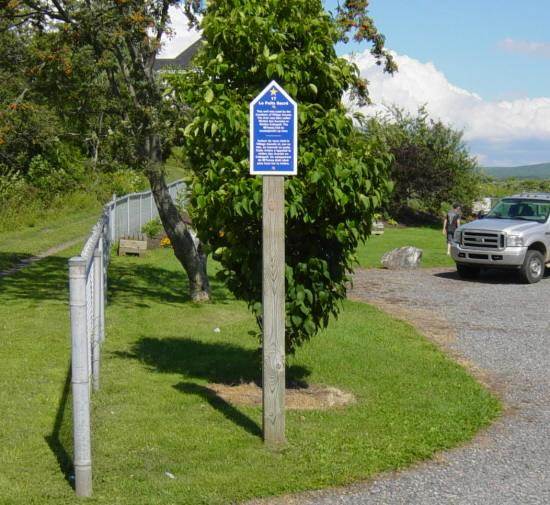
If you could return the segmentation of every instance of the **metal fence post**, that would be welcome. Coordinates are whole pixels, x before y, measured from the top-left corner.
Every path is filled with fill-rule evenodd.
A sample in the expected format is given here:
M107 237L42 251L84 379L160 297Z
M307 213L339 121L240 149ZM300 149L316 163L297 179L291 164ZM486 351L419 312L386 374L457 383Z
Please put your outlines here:
M138 233L141 234L142 228L142 196L140 193L139 200L139 229Z
M75 489L78 496L89 497L92 493L92 470L90 424L90 396L88 362L87 327L86 294L86 260L81 257L74 257L69 260L70 302L72 353L72 373L73 413L74 459L75 481Z
M130 198L128 195L126 199L127 211L127 236L131 235L130 234Z
M116 239L116 194L113 194L112 205L110 208L109 216L111 235L110 233L111 243L113 243Z
M105 305L106 297L107 277L105 255L105 250L108 246L105 236L104 230L103 229L98 246L100 253L100 269L101 273L100 282L100 303L99 307L100 319L99 335L101 344L105 339Z
M101 289L103 278L102 265L102 253L98 242L93 254L93 276L94 274L93 285L93 323L92 354L92 364L93 390L98 391L100 384L100 365L101 355L100 345L101 339Z

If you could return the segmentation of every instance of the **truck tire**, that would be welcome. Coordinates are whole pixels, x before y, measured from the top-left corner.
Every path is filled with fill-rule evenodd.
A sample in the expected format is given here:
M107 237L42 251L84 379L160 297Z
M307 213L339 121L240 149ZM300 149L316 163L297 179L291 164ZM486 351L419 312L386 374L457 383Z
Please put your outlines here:
M539 282L543 277L545 269L545 264L543 255L538 250L528 250L525 257L524 262L520 269L520 277L523 282L529 284Z
M479 266L472 265L468 265L461 263L457 263L456 266L459 277L463 279L476 279L479 275L481 270Z

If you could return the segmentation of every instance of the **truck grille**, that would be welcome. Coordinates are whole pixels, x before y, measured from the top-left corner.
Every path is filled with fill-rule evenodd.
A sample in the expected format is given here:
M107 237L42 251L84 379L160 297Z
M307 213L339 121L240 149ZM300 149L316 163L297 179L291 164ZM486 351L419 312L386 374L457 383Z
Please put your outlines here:
M486 231L469 231L465 230L462 234L462 243L463 247L479 249L500 249L504 248L504 236L502 233Z

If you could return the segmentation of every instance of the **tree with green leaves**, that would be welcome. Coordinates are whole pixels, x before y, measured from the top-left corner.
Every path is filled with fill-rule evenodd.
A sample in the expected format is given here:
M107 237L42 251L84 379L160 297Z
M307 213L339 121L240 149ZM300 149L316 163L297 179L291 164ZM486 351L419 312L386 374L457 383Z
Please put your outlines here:
M356 128L342 101L346 92L361 102L367 101L367 86L354 64L336 55L335 44L349 36L372 42L372 52L388 71L396 69L393 61L384 49L384 42L367 13L368 1L346 1L334 15L325 12L321 0L221 0L205 3L189 0L186 4L191 21L202 28L204 43L194 60L194 66L185 73L173 75L170 80L181 101L190 105L189 122L185 129L185 150L195 175L191 211L201 239L209 246L222 265L221 276L236 296L247 301L261 325L261 251L262 183L260 178L249 176L248 106L250 101L274 78L299 104L299 138L298 175L285 180L286 260L286 343L289 353L328 324L330 317L338 314L354 264L357 245L369 235L373 215L391 189L387 176L389 156L372 156L372 146Z
M206 267L206 254L170 197L163 171L163 163L173 147L183 123L187 106L176 101L166 88L166 83L154 70L154 63L162 44L162 37L170 31L170 7L178 4L176 0L2 0L2 18L9 21L8 30L24 28L32 32L34 45L34 64L29 67L35 86L43 92L82 138L88 138L97 153L102 135L111 135L110 141L124 156L126 163L145 174L149 180L161 219L172 244L176 256L187 272L191 299L198 301L209 300L210 293Z
M425 107L421 107L416 114L410 114L397 107L391 107L385 115L370 119L365 126L366 137L389 151L393 158L391 169L391 178L395 186L388 208L390 214L396 218L408 213L411 206L435 216L439 217L444 207L448 206L457 201L468 207L479 195L480 187L480 176L476 159L469 152L462 138L463 134L440 121L430 118Z

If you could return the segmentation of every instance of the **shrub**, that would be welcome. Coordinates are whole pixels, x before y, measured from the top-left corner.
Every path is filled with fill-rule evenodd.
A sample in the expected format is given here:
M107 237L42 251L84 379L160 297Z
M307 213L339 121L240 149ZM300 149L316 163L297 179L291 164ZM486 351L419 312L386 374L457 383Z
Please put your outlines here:
M156 237L164 231L162 224L158 217L142 226L141 232L147 235L148 237L152 238Z
M439 217L443 210L454 202L460 202L467 208L480 194L480 178L476 160L468 151L462 139L462 132L455 130L439 121L430 118L425 108L420 108L414 116L394 106L385 117L373 118L366 123L365 133L369 138L377 140L377 145L384 146L392 155L394 160L391 165L391 179L396 184L388 208L390 215L402 218L410 214L411 210L434 217Z
M299 175L285 180L286 260L286 351L292 351L328 324L330 317L338 314L354 263L356 246L369 234L373 215L392 187L387 178L388 156L375 157L370 154L374 146L357 132L342 103L343 94L359 83L357 68L345 59L337 57L334 46L341 34L339 26L323 9L320 1L312 0L240 2L237 10L233 1L223 0L209 4L201 23L205 44L194 60L197 69L171 77L176 89L193 108L191 120L185 131L185 146L194 175L191 214L201 240L211 248L222 266L220 275L237 297L246 300L261 324L262 265L261 245L262 179L248 176L248 104L271 79L276 79L299 102Z

